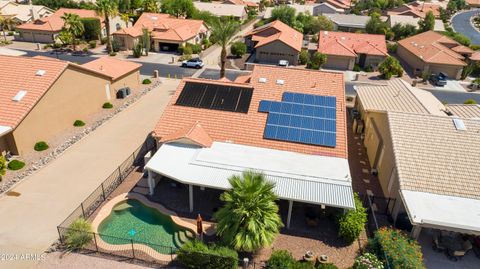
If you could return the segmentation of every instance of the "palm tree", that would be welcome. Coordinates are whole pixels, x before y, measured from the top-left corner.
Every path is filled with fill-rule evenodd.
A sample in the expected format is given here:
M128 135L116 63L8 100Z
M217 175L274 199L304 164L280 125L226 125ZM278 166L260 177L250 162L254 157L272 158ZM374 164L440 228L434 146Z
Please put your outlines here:
M7 41L6 30L9 30L11 26L15 24L14 20L10 17L6 17L0 16L0 29L3 33L3 34L5 41Z
M281 218L278 213L279 209L276 203L277 197L273 192L274 184L265 180L263 174L251 171L246 171L240 176L233 176L229 179L232 189L225 191L219 198L226 203L214 216L218 222L217 229L217 234L222 237L225 242L237 250L242 251L254 251L271 244L282 226Z
M125 13L124 13L120 15L121 21L122 19L125 23L125 24L127 28L130 20L129 14Z
M80 37L84 32L84 27L83 23L82 23L79 15L70 13L66 13L61 17L64 22L64 26L62 31L66 31L71 37L72 39L73 49L75 52L76 48L76 41L77 37Z
M99 16L104 16L105 20L106 33L107 37L107 49L108 53L112 53L113 51L111 38L110 27L110 17L115 17L118 13L118 5L117 1L113 0L98 0L96 3L96 11Z
M225 77L225 66L227 54L227 47L230 43L231 39L233 38L239 27L239 23L230 19L228 20L215 20L212 22L211 29L212 29L211 38L216 44L220 45L222 49L220 59L221 57L221 63L220 78Z

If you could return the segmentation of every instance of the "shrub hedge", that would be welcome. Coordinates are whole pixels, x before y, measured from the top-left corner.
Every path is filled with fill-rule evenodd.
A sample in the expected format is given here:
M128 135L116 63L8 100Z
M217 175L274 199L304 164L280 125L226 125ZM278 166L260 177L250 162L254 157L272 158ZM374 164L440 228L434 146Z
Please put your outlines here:
M418 242L411 238L400 230L383 227L376 231L373 239L370 240L369 244L369 248L377 254L377 257L386 257L389 263L391 268L414 269L421 269L425 268L423 261L423 256Z
M236 269L238 265L238 256L237 252L229 248L212 245L206 245L199 241L190 241L186 243L178 250L177 254L177 258L179 262L183 265L188 268L203 269Z
M331 263L323 264L319 264L315 265L313 262L309 261L302 260L298 261L293 257L291 253L285 250L276 250L272 252L270 257L266 263L266 268L271 269L339 269L335 265Z
M100 37L101 31L100 20L95 18L82 18L81 21L84 27L84 39L87 40L98 40Z
M92 228L90 223L86 220L82 218L79 218L70 225L68 230L65 235L65 241L66 245L69 250L73 250L82 248L88 244L93 238Z
M19 160L13 160L9 162L7 166L9 170L18 170L22 169L25 165L25 163Z
M355 258L354 264L352 268L353 269L384 269L384 267L383 263L379 260L375 254L370 253L366 253L364 254L359 256Z
M47 143L43 141L40 141L35 144L34 149L36 151L43 151L49 148L49 147Z
M357 193L355 193L354 198L355 206L356 210L351 210L339 217L338 221L339 227L339 234L346 242L350 244L354 242L358 238L360 234L364 229L367 219L367 215L366 210L363 206L359 198Z

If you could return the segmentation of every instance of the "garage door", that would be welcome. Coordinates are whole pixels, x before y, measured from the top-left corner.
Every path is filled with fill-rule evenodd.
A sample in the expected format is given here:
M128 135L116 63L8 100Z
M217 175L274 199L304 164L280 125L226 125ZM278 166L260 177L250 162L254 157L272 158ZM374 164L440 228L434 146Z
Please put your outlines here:
M161 51L177 51L179 45L178 44L164 43L159 43L159 47Z
M455 79L457 75L459 68L455 67L443 66L436 66L432 65L431 67L430 65L430 72L433 74L437 74L440 72L444 73L445 74L449 77L453 79Z
M322 67L325 68L330 69L347 70L349 69L349 65L350 59L348 58L340 57L336 57L328 56L327 59L327 63Z

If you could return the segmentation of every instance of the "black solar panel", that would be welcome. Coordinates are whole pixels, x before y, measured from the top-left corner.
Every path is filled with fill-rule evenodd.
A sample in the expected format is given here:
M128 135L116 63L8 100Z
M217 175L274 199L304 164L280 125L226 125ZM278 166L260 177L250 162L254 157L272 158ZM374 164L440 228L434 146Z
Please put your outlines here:
M248 88L203 83L191 82L186 82L184 87L175 105L210 109L236 112L247 113L250 105L253 89Z

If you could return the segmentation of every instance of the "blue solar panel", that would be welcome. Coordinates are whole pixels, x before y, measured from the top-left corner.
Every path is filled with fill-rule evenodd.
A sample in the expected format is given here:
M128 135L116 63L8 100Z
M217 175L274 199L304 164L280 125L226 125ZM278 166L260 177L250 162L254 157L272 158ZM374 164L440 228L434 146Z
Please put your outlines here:
M335 147L336 143L336 97L286 92L283 93L282 102L264 100L260 102L259 108L259 112L268 112L267 122L264 133L264 138L326 146Z

